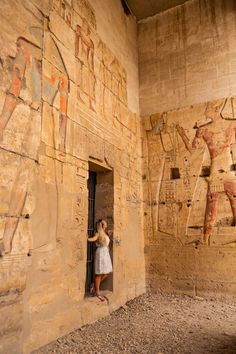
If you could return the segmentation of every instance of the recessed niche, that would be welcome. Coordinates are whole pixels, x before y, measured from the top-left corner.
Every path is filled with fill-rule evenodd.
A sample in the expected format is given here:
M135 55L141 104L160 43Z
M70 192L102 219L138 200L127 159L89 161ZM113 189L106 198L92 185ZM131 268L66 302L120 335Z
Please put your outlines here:
M200 177L205 177L210 176L210 166L203 166L200 174Z
M180 179L180 175L179 168L175 167L173 168L171 168L171 179Z
M230 167L230 171L236 171L236 164L232 164Z

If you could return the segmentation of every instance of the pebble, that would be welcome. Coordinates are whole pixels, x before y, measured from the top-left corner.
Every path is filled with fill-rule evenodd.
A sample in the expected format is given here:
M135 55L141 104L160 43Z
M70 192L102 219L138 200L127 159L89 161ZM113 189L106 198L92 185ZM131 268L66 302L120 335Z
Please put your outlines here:
M195 296L194 299L200 301L204 301L204 298L199 296Z

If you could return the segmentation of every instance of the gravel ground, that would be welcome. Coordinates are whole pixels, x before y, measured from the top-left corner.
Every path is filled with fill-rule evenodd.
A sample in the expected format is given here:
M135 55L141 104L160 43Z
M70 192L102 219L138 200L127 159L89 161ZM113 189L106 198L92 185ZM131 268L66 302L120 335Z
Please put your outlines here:
M131 301L107 317L94 323L77 330L34 352L34 354L64 353L69 354L86 354L93 353L100 354L131 353L166 354L208 354L212 353L217 354L236 354L236 302L208 300L197 298L174 296L169 296L158 294L145 294Z

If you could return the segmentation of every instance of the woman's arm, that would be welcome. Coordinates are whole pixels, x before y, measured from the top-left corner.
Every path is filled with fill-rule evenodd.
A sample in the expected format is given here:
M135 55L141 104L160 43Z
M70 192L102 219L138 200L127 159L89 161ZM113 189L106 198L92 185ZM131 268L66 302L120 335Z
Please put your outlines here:
M95 236L91 237L87 237L87 239L89 242L93 242L97 241L98 237L96 234Z
M110 239L113 239L113 232L114 231L111 230L107 231L107 235L108 235Z

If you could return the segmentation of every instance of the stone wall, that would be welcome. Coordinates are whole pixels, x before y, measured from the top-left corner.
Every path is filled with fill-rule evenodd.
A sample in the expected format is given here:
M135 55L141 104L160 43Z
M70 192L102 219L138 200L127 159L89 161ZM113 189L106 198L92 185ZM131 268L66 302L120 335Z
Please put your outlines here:
M183 5L139 23L140 82L140 108L143 115L143 150L145 175L144 176L144 194L146 199L145 220L145 248L147 279L149 285L154 289L199 295L229 297L235 295L236 287L235 265L236 251L236 229L235 198L236 194L235 149L236 108L235 103L235 68L236 38L235 23L236 10L234 1L201 1L190 0Z
M151 288L198 295L231 296L236 292L235 266L236 224L235 134L236 106L234 78L235 16L234 0L204 1L189 0L186 4L139 23L139 74L135 20L131 17L126 17L119 0L42 0L39 7L37 0L3 0L1 6L0 39L0 164L2 173L0 179L0 316L0 353L27 353L72 330L106 315L145 290L145 277L143 228L145 232L146 277ZM114 271L110 305L84 297L85 287L87 246L88 196L87 184L89 165L100 171L113 171L108 185L101 179L97 195L103 195L108 187L109 197L98 205L97 215L101 216L101 207L114 231L113 259ZM139 116L139 79L140 88L141 122Z
M235 171L236 147L235 136L236 130L235 97L231 97L207 102L149 117L144 118L144 127L146 131L146 142L144 139L144 151L146 172L145 181L146 211L145 209L146 240L145 249L146 259L147 281L154 290L160 288L165 291L185 293L193 295L218 297L231 297L235 294L236 288L235 264L236 254L236 176Z
M125 16L119 1L103 1L103 7L99 6L99 1L69 0L40 1L40 7L37 1L6 0L1 3L0 42L0 66L1 84L0 91L0 164L2 173L0 187L1 202L0 234L1 246L0 269L0 311L1 319L0 332L1 336L0 353L29 353L34 349L80 326L98 319L144 291L145 281L142 223L142 205L140 123L138 114L138 68L134 57L136 38L136 26L134 20ZM117 241L113 248L114 273L113 278L113 291L109 306L94 299L84 299L85 285L87 245L87 182L89 161L113 170L114 181L114 236ZM113 25L114 32L105 30L107 17ZM116 45L112 36L119 33ZM120 40L129 32L127 41Z
M184 5L176 7L139 23L138 29L140 84L140 107L141 115L148 115L211 100L236 94L236 13L234 0L189 0Z

